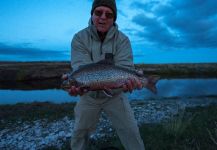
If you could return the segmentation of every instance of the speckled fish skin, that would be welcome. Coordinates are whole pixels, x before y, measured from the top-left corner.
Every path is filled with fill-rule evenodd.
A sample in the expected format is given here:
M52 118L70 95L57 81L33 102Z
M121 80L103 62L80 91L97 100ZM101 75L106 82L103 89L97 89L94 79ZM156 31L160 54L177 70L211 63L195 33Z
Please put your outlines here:
M135 79L135 78L139 79L142 83L143 87L145 87L152 91L152 92L156 93L156 89L155 85L158 80L159 80L159 76L150 76L146 77L139 75L137 71L135 70L131 70L106 63L97 63L88 65L82 67L78 70L69 74L68 79L69 80L65 80L62 84L62 88L64 89L68 89L72 86L74 86L86 89L93 91L99 90L114 89L120 88L130 79Z

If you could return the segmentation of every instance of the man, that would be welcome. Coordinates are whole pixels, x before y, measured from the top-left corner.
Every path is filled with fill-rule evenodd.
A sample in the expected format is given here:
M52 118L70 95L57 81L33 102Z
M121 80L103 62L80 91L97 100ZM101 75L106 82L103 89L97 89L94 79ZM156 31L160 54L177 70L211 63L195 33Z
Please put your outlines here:
M90 133L96 128L100 113L103 109L107 114L121 141L126 150L144 150L144 145L140 135L139 130L128 100L123 91L131 91L136 88L141 90L142 86L141 81L129 79L129 81L124 85L122 90L112 90L112 98L107 96L101 91L82 91L80 88L72 86L69 90L69 94L75 96L80 95L80 99L77 103L74 111L75 113L75 123L71 143L72 150L85 150ZM94 0L91 11L91 18L88 27L75 34L72 41L71 65L73 69L73 71L79 69L82 65L86 65L91 63L95 63L101 60L108 59L112 60L115 65L131 69L134 69L132 51L128 37L118 30L118 26L115 22L117 17L117 10L115 0Z

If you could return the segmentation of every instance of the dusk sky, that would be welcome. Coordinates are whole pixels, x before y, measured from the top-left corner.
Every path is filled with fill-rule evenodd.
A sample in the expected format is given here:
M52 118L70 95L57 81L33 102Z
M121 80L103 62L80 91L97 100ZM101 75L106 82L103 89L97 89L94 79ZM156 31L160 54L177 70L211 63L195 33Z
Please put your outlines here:
M116 0L118 10L117 23L120 30L129 36L132 45L135 63L180 63L217 62L217 0ZM70 46L73 35L80 30L87 27L92 3L92 0L0 0L0 61L31 61L70 60Z

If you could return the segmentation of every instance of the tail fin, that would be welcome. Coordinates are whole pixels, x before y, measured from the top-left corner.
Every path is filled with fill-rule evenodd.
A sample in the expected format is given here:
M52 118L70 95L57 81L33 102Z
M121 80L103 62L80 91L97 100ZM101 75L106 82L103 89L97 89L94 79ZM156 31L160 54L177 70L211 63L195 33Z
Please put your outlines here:
M157 91L156 84L160 78L160 76L156 75L152 75L147 78L147 83L146 88L153 92L155 94L157 94Z

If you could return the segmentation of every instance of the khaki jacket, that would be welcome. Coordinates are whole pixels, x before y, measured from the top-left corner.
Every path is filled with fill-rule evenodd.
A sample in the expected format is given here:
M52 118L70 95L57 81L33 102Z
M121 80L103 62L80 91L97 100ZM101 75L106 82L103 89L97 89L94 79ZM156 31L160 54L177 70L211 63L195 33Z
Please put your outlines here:
M92 63L95 63L101 60L105 59L105 53L112 53L113 55L113 61L115 65L131 69L134 69L132 50L130 42L128 37L120 31L119 32L117 24L115 24L111 27L106 36L103 42L102 43L97 33L96 27L90 23L89 22L89 26L75 34L72 40L71 47L71 65L73 69L73 71L77 70L80 66ZM96 96L91 96L95 98L99 97L102 98L106 95L102 94L100 97L100 93L94 92L87 92Z

